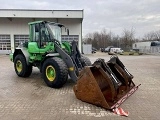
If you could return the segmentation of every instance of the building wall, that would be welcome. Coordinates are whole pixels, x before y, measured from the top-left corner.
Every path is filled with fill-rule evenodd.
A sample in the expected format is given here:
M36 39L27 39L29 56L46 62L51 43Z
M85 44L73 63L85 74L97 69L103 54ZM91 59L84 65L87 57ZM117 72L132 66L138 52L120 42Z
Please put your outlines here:
M49 19L45 18L34 18L36 19L28 18L11 18L13 19L7 18L0 18L0 35L4 34L6 34L4 35L9 34L11 39L11 48L12 52L13 52L15 48L14 39L14 35L29 35L29 29L28 22L30 22L38 20L44 20L48 21L57 22L64 24L65 26L69 28L70 32L70 35L78 35L79 37L79 41L78 46L81 52L81 25L82 27L81 23L81 19L77 19L69 18L66 19L62 18L58 19L48 18ZM63 31L62 30L62 35L66 35L67 33Z
M79 37L78 46L81 53L82 43L82 21L79 19L58 19L58 22L63 24L67 27L69 28L69 34L72 35L78 35ZM62 34L65 35L67 34L63 31Z
M92 52L92 45L90 44L83 44L83 53L86 54L91 54Z

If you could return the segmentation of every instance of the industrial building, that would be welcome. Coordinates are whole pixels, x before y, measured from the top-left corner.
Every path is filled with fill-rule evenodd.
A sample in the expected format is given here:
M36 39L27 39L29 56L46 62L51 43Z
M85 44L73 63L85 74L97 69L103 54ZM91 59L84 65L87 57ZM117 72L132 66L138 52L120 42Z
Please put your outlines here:
M83 10L36 10L16 9L0 9L0 53L3 54L7 54L14 51L15 48L22 42L28 41L29 39L29 28L28 23L30 22L42 20L56 22L63 24L70 30L69 35L69 36L64 32L62 32L62 41L71 41L75 40L78 41L78 46L81 53L82 49L82 28L83 14Z
M144 42L137 42L132 44L132 49L136 51L139 51L140 53L151 54L159 54L160 52L160 41L146 41Z

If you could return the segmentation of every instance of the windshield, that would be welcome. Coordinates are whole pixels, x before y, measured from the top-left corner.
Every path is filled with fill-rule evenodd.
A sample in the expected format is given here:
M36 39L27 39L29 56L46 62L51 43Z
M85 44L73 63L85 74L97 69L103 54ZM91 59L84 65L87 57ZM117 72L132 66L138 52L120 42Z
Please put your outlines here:
M48 25L50 29L50 31L53 36L53 38L57 40L61 43L61 27L58 26L54 24L48 24Z

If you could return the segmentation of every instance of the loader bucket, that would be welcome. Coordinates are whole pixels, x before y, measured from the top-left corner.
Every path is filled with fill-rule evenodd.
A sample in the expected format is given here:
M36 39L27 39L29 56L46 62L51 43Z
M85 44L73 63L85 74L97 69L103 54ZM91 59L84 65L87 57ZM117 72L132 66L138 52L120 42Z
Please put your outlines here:
M135 85L132 80L133 77L128 74L123 68L123 66L121 66L116 63L112 63L111 61L107 63L105 63L103 59L100 59L94 63L93 66L88 66L83 69L80 73L77 83L73 88L75 94L77 98L85 102L87 102L93 104L97 106L100 106L107 109L113 109L117 107L123 103L126 99L138 89L138 86L135 86Z

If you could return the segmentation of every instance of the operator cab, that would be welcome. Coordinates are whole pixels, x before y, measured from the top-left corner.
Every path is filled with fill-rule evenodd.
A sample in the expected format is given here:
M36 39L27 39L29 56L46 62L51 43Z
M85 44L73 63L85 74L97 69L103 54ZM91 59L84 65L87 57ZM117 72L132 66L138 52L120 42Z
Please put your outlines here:
M63 27L63 25L58 23L50 22L40 21L38 22L34 22L30 23L30 41L33 42L37 42L38 47L41 48L45 46L48 42L54 42L52 41L57 40L61 45L61 27Z
M30 41L27 47L30 49L28 49L30 53L45 53L47 51L52 50L50 49L54 50L54 43L59 44L57 45L61 45L61 38L62 28L65 28L65 32L66 30L66 29L63 24L58 23L42 21L35 21L37 22L33 22L29 23L30 31ZM67 28L67 32L69 35L69 31Z

